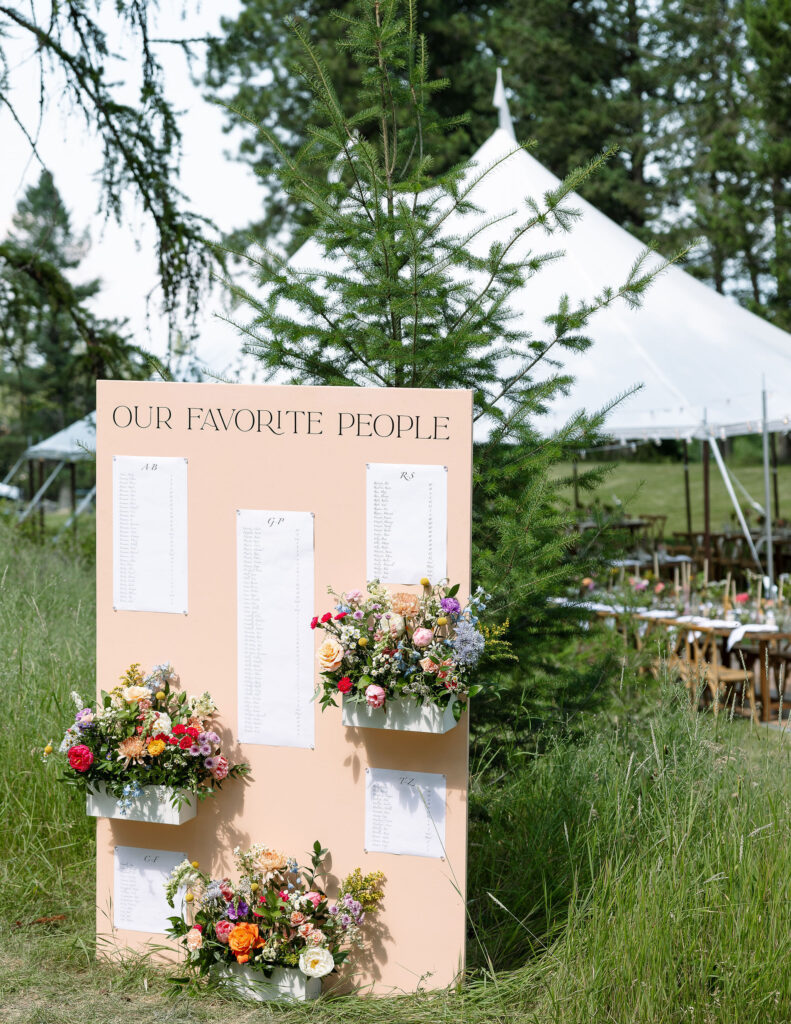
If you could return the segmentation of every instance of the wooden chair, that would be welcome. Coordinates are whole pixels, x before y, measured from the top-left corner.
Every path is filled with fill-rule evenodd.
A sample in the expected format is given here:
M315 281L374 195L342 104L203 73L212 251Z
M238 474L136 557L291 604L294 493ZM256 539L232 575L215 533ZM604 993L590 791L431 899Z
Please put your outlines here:
M698 667L701 680L704 682L708 697L716 715L723 706L734 714L752 717L757 722L758 718L755 687L756 673L754 668L747 668L746 663L736 667L725 664L721 651L722 637L712 629L696 628L689 638L693 649L693 658Z

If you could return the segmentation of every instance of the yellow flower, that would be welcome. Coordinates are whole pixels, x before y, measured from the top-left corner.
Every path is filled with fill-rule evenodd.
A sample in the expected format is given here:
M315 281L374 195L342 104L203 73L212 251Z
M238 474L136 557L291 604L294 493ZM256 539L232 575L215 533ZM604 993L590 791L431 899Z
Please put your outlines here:
M256 882L252 882L251 885L251 891L255 892L259 887L258 883Z
M150 697L150 692L145 686L129 686L122 689L121 697L128 703L138 703L142 700L146 699Z
M194 895L190 892L188 892L185 897L185 902L190 903L194 901Z
M156 699L160 701L165 700L166 696L165 692L160 690L156 694Z
M328 637L321 645L317 653L317 660L322 672L333 671L339 667L343 659L344 653L344 647L333 637Z
M199 862L196 860L191 862L192 867L197 870L199 867Z
M47 744L44 749L44 754L47 755L51 754L53 752L53 748L51 744Z
M369 641L367 637L361 637L358 641L358 645L361 647L365 647L367 646Z
M446 617L442 616L437 619L437 625L442 626L446 625L448 621Z
M149 741L147 749L148 750L148 754L154 757L158 756L165 750L166 746L165 742L161 740L153 739Z
M426 577L422 577L424 578L421 578L420 582L422 586L426 587L430 586L430 580Z

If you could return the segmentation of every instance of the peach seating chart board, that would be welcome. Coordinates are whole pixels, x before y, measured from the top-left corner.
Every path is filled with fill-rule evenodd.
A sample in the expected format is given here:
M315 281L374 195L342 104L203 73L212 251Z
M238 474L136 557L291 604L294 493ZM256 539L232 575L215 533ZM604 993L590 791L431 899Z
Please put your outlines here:
M233 874L232 849L261 841L307 863L315 839L330 850L328 893L355 867L385 872L385 898L352 981L362 992L380 995L451 985L464 967L468 720L444 734L343 727L340 707L322 712L312 695L319 677L314 655L321 635L310 630L311 616L335 609L327 590L361 588L376 568L389 588L419 590L420 575L445 574L465 598L470 588L472 392L417 389L372 389L105 381L97 385L97 688L109 690L132 661L149 667L169 660L188 693L210 692L221 710L216 723L226 757L252 766L248 781L229 781L218 795L199 804L197 816L179 827L106 818L97 820L97 933L116 950L163 946L162 906L145 893L157 882L157 867L185 854L217 877ZM168 470L157 483L144 476L154 464ZM116 602L122 580L126 601Z

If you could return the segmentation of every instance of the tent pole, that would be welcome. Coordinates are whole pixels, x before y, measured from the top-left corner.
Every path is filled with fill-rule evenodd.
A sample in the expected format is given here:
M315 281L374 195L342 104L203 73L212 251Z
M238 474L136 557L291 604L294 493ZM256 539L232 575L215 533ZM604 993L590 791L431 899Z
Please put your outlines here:
M764 380L764 386L762 391L763 433L763 458L765 501L765 527L767 551L766 556L767 573L769 582L767 594L770 599L773 595L774 577L774 560L772 526L772 512L770 486L770 471L769 438L767 411L767 394Z
M29 504L20 514L17 521L21 523L25 521L34 509L38 506L46 491L65 464L64 462L59 462L54 469L32 497ZM43 468L43 459L40 464Z
M776 438L776 433L772 432L770 436L770 448L774 496L774 510L775 520L779 522L780 516L778 460Z
M73 521L75 538L77 533L76 500L76 463L71 462L69 467L70 471L70 494L71 516Z
M716 441L712 435L710 445L728 494L732 503L752 557L759 571L763 576L763 569L751 534L745 519L744 514L736 496L732 483Z
M43 544L45 525L43 501L40 501L38 506L39 516L38 514L39 539ZM44 459L38 460L38 486L40 491L44 488Z
M96 485L94 485L89 492L85 495L76 508L74 515L79 516L90 505L96 494ZM62 535L72 524L71 517L61 528L53 539L53 543L58 541Z
M707 438L702 441L703 449L703 492L704 514L704 556L711 564L711 536L710 513L710 444Z
M25 457L24 452L16 461L11 468L2 481L3 484L8 484L11 480L23 462Z
M683 455L684 461L684 478L685 494L686 516L687 532L691 542L692 534L692 527L691 504L690 492L689 461L688 448L689 442L685 439L683 443L684 447Z

